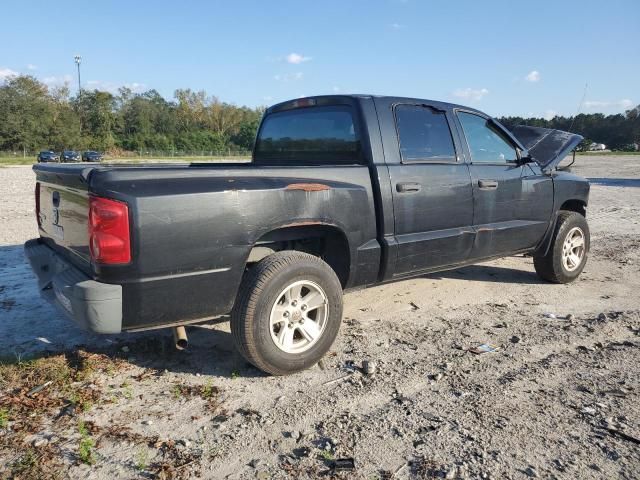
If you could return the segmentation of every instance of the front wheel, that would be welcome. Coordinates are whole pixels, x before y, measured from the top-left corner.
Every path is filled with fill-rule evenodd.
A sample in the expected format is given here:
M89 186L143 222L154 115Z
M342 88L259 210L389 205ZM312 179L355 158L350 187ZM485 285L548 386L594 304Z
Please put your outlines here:
M582 271L586 263L590 244L590 234L588 225L584 216L578 213L570 211L561 211L558 216L550 247L545 255L534 255L534 266L537 273L541 278L554 283L569 283L576 279Z
M339 331L342 315L342 287L334 271L320 258L302 252L292 251L276 252L263 259L248 272L243 281L231 317L231 330L237 348L247 360L261 370L274 375L285 375L305 369L317 363L330 348Z

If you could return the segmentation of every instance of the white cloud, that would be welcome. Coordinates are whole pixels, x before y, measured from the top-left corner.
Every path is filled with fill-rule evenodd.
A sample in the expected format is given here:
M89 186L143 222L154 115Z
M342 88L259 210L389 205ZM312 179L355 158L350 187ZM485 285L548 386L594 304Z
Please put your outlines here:
M341 90L342 89L338 86L333 86L332 88L333 92L340 92Z
M489 90L485 88L476 89L470 88L461 88L451 92L454 97L465 99L468 100L478 101L480 100L489 93Z
M27 64L26 68L29 70L33 71L38 69L37 65L31 64Z
M86 88L91 90L95 90L106 91L114 94L118 93L118 89L121 87L125 87L130 89L134 93L141 93L147 89L147 85L143 83L133 82L134 83L117 84L112 82L97 80L91 80L86 83Z
M4 81L5 80L9 77L16 76L18 75L18 72L8 68L0 68L0 81Z
M312 58L296 53L289 53L285 58L287 62L287 63L294 64L300 64L304 62L310 61Z
M132 91L137 92L141 92L147 90L147 85L143 83L134 82L129 84L125 84L124 86L130 88Z
M525 80L529 82L534 83L540 81L541 77L540 72L536 70L532 70L532 71L528 73L525 77Z
M67 74L60 76L50 76L42 78L42 82L51 87L56 86L62 86L66 84L71 83L73 79L72 75Z
M544 114L544 118L547 120L551 120L552 119L559 114L558 113L558 112L552 109L547 109Z
M397 23L393 23L389 25L389 27L395 30L399 30L405 28L405 25Z
M634 104L633 100L627 99L622 99L615 101L585 101L584 105L586 109L605 109L603 110L612 109L621 109L625 110L631 108Z
M274 79L278 81L287 82L301 80L304 76L303 72L295 72L297 73L278 74L274 76Z

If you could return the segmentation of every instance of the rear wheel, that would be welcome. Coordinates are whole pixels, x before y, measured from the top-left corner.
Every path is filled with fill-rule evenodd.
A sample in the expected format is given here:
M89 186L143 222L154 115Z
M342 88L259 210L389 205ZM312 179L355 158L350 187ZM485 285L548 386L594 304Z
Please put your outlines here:
M590 244L590 235L588 225L585 217L578 213L570 211L561 211L558 216L550 247L545 255L534 255L534 264L537 274L545 280L556 283L568 283L576 279L582 271L586 263Z
M342 287L334 271L321 259L305 253L294 251L284 251L270 255L262 260L249 271L242 283L231 317L231 329L237 348L248 361L263 371L276 375L290 374L307 368L318 362L331 346L339 330L342 314Z

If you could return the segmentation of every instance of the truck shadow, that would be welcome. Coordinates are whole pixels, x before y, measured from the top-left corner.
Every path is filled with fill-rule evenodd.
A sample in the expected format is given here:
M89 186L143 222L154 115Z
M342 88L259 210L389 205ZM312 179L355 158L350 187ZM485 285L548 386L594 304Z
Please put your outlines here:
M424 278L437 279L451 279L484 282L503 283L526 284L530 285L543 284L548 283L541 279L534 273L523 269L504 267L489 265L475 265L457 269L425 275Z
M222 317L205 323L186 327L190 345L186 351L176 350L170 328L129 334L120 337L110 350L110 355L123 356L130 362L142 367L155 370L159 376L166 370L172 373L197 374L229 378L241 377L246 378L266 377L267 375L246 362L236 349L228 329L228 317ZM437 279L450 279L483 282L529 284L541 284L546 283L529 270L490 265L474 265L454 270L425 275L424 278Z
M247 377L263 376L261 372L248 364L236 351L227 325L223 325L227 318L187 328L190 346L186 351L176 351L171 329L164 329L114 335L98 335L82 330L39 295L36 280L25 258L22 245L0 245L0 362L13 362L57 354L82 349L88 352L101 353L123 358L134 364L155 370L230 377L236 375Z
M0 246L0 360L11 361L55 354L80 349L122 358L138 366L154 370L160 375L165 372L208 375L227 378L242 377L265 377L263 373L248 363L236 350L227 324L228 318L222 318L197 325L188 326L189 348L185 351L176 350L171 329L164 329L114 335L97 335L83 331L40 297L35 279L24 257L22 245ZM445 278L470 281L504 283L537 284L543 283L531 271L492 265L475 265L450 271L435 273L423 277L432 279Z
M101 352L117 356L123 356L129 362L144 368L155 370L159 376L164 372L179 373L229 378L241 377L245 378L266 377L267 375L249 364L236 350L230 333L222 330L220 324L228 323L228 318L224 318L205 323L186 327L189 343L187 350L180 350L176 349L171 329L162 329L145 332L132 333L123 338L107 352Z
M607 186L620 187L640 187L640 178L587 178L588 181L593 185Z

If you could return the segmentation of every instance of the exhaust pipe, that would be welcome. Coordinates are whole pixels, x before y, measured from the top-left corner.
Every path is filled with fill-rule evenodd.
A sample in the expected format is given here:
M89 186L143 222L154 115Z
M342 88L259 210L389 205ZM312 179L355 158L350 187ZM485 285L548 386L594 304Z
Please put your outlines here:
M181 350L185 350L188 346L188 340L185 328L184 326L178 326L173 328L174 340L176 349Z

